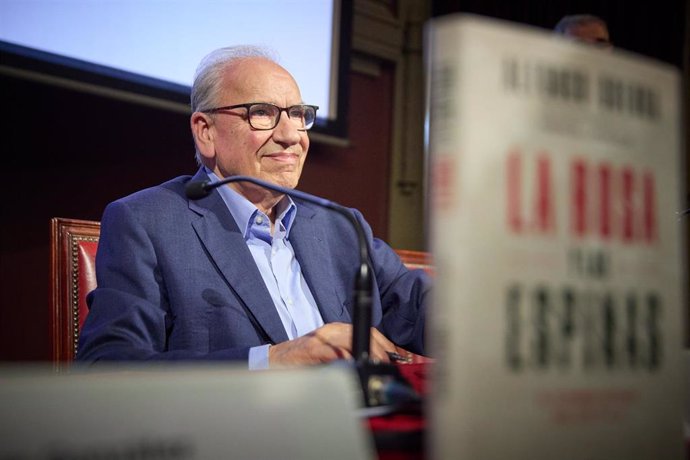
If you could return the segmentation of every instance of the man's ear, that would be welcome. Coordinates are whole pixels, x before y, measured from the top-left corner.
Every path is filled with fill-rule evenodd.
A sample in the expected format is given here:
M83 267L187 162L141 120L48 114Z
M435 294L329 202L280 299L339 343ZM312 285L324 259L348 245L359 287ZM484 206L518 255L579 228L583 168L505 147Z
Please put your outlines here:
M209 159L213 159L215 155L213 121L210 115L200 112L194 112L190 118L190 126L198 150L202 157Z

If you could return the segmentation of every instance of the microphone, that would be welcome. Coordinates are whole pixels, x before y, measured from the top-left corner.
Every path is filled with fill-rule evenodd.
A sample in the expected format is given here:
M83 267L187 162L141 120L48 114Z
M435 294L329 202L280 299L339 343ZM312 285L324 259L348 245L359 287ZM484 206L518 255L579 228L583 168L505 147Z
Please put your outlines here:
M353 315L353 356L357 365L361 367L370 364L370 330L372 318L372 303L373 281L369 264L369 252L363 227L350 210L329 200L296 190L283 187L248 176L241 176L237 175L225 178L216 182L205 180L188 182L185 187L185 195L192 200L200 199L208 195L216 188L232 182L249 182L263 188L294 197L313 204L333 210L346 217L355 229L358 238L359 254L360 263L355 277Z

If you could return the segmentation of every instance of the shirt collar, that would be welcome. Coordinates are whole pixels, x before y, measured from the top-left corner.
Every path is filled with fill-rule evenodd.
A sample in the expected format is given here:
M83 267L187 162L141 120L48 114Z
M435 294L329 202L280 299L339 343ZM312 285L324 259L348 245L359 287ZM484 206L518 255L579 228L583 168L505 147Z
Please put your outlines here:
M241 229L246 240L249 235L249 229L257 214L263 214L256 206L229 186L222 186L217 188L221 196L237 224ZM285 228L285 239L289 237L290 231L296 215L297 209L296 205L290 196L286 195L276 206L276 212L278 216L276 220L276 225L282 224ZM213 184L221 179L213 172L204 165L204 170Z

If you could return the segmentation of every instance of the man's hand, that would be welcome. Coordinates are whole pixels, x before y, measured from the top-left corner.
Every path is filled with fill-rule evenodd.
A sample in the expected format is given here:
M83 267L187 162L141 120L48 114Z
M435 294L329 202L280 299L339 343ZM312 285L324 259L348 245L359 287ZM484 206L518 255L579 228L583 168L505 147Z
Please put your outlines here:
M301 337L272 346L269 350L269 365L273 367L324 363L339 359L352 359L352 325L344 323L329 323ZM372 360L377 360L381 362L390 362L388 352L396 352L396 346L375 328L371 328L370 356Z

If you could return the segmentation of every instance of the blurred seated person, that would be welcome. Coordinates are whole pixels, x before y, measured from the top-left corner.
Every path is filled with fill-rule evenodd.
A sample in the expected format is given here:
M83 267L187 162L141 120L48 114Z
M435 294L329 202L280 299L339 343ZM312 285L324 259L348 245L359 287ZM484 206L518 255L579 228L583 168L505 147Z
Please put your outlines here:
M577 41L594 45L603 49L612 49L607 23L602 19L596 16L588 14L566 15L555 25L554 32Z
M194 176L183 176L112 202L104 211L96 263L98 287L88 296L89 311L80 335L77 360L86 362L141 360L223 360L245 363L250 369L322 363L352 357L353 280L359 264L358 239L350 223L338 213L247 183L230 183L195 201L185 196L185 185L191 180L217 180L236 175L247 175L291 189L297 186L310 145L308 131L314 124L317 107L305 104L296 81L266 50L249 46L222 48L207 55L198 66L191 92L191 128L200 167ZM405 351L423 354L425 320L430 282L423 270L409 271L390 247L374 236L359 211L351 210L367 234L374 284L371 359L388 362L390 353Z

